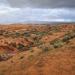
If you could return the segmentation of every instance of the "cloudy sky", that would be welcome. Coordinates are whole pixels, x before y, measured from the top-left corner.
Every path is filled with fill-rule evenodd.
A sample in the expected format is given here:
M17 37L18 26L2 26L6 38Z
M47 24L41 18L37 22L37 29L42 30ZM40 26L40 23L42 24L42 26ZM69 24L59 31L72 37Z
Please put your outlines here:
M75 22L75 0L0 0L0 23L17 23L21 22L19 23L26 22Z

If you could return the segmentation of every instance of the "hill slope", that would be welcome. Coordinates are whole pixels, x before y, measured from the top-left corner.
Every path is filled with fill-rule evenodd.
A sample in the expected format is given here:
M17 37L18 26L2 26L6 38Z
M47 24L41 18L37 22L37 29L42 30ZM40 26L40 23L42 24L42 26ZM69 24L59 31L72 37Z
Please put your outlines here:
M63 25L52 26L46 25L35 25L37 26L31 25L17 25L5 26L1 26L0 33L0 75L75 75L75 26L73 25L65 25L65 24Z

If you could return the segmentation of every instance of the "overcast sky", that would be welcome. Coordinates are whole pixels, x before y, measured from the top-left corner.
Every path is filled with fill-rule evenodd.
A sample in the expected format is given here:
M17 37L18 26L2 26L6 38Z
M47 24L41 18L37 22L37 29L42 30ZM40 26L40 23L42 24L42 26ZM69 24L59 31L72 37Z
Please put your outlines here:
M75 0L0 0L0 23L15 23L22 22L20 23L25 22L37 22L35 21L39 22L41 21L44 22L42 21L46 22L44 21L48 22L75 22Z

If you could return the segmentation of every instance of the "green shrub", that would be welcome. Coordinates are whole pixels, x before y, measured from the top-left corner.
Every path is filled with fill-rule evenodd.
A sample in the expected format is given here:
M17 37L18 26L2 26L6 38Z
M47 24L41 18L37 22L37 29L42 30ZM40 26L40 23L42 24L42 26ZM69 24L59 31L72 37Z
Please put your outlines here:
M37 32L36 35L38 35L43 36L47 34L49 32L43 32L45 31L41 32Z
M37 40L35 41L34 42L34 46L38 46L43 44L44 43L38 40Z
M62 46L63 46L63 44L62 40L58 39L53 41L49 44L53 45L54 48L58 48Z
M25 51L30 50L30 47L28 46L24 46L24 45L20 43L17 45L17 49L20 51Z
M19 37L20 35L20 33L19 32L15 32L15 37Z
M20 51L24 51L25 47L24 45L19 43L17 47L18 50Z
M71 33L69 33L64 36L62 40L64 42L66 42L73 38L75 38L75 33L73 32Z
M62 40L64 42L68 41L70 38L71 37L67 35L65 36L64 37Z
M24 32L22 35L26 37L29 37L30 36L29 32Z

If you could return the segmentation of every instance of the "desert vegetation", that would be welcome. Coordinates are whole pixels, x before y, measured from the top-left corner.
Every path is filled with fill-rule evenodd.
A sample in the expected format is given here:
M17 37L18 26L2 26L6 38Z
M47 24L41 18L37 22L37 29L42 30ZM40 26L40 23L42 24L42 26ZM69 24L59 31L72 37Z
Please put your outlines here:
M75 75L75 67L74 69L75 63L75 45L75 24L64 24L46 25L31 25L19 24L21 25L15 24L16 25L11 24L13 25L0 25L0 75L32 75Z

